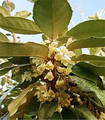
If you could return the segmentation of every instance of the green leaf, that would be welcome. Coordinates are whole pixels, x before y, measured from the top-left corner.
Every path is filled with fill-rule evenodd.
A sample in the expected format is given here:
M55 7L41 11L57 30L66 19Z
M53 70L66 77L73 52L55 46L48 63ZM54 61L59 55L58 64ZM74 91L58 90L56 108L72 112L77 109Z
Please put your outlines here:
M29 61L29 57L11 57L13 58L8 58L8 61L14 64L24 64L31 63Z
M88 55L84 54L82 55L81 55L77 57L72 58L72 60L77 61L82 61L95 62L105 62L105 57L98 56L94 55Z
M1 118L0 116L0 120L9 120L9 113L4 114Z
M88 20L90 21L86 21L77 25L70 30L67 34L67 35L71 37L72 36L76 39L81 39L86 38L84 39L91 37L105 37L105 20Z
M81 66L80 67L88 70L95 74L102 76L105 76L105 67L100 67L90 64L82 62L79 63L75 65Z
M80 67L76 65L74 65L72 69L72 73L80 77L85 78L85 79L95 83L95 85L101 86L99 85L103 82L99 80L101 79L97 76L99 75L96 75L88 70Z
M70 50L71 51L75 49L86 48L99 47L104 47L105 45L105 38L90 38L86 39L78 40L72 43L67 47L69 51Z
M61 113L64 120L67 120L65 119L70 120L79 120L79 119L76 113L69 109L67 109L63 108L63 111Z
M5 56L9 57L13 56L11 57L19 57L22 56L23 57L30 56L28 57L33 56L38 56L43 58L47 58L48 54L48 48L46 46L39 44L31 42L29 42L24 44L20 43L0 43L0 50L1 48L0 53L0 57L5 57Z
M0 13L5 17L9 16L7 11L1 6L0 7Z
M38 27L33 21L23 18L17 17L2 17L2 19L0 21L0 26L1 28L10 32L21 34L37 34L41 33L40 29Z
M58 36L66 29L70 21L72 14L72 10L68 2L66 1L68 0L62 0L62 3L61 0L37 0L34 6L33 13L33 17L35 21L39 27L46 35L52 39L56 38Z
M18 109L20 113L18 114L24 113L24 108L23 110L24 107L21 108L21 106L23 106L27 104L27 102L31 102L29 101L34 97L35 93L36 90L34 89L35 85L36 84L33 84L29 86L21 92L21 94L9 104L8 108L9 112L11 118L11 116L15 117L14 116Z
M34 3L38 0L28 0L29 2Z
M58 46L59 47L66 44L69 38L69 37L62 36L57 38Z
M50 119L51 120L63 120L62 117L61 113L55 112Z
M0 42L9 42L9 40L4 34L0 32Z
M12 87L5 93L4 94L1 98L0 96L0 106L3 101L8 95L16 86L14 86Z
M105 107L105 95L103 91L98 88L95 84L89 81L86 81L85 79L75 76L70 76L70 79L74 81L77 85L79 89L83 92L91 92L95 93L95 94L97 97L101 102L104 107Z
M8 5L7 1L3 1L2 5L4 8L4 9L8 11ZM13 11L15 8L15 4L12 2L10 2L11 11Z
M78 115L80 119L93 120L98 120L89 110L87 107L83 106L78 106L73 109L76 114Z
M19 17L26 18L30 16L32 14L28 11L19 11L21 12L16 12L15 17Z
M46 102L42 104L39 110L37 115L38 119L48 119L52 116L55 111L57 107L57 101L52 101L50 102Z
M96 55L100 52L101 48L102 47L97 47L93 48L90 48L89 50L91 55Z
M82 49L75 49L74 52L76 57L78 57L78 56L82 55Z

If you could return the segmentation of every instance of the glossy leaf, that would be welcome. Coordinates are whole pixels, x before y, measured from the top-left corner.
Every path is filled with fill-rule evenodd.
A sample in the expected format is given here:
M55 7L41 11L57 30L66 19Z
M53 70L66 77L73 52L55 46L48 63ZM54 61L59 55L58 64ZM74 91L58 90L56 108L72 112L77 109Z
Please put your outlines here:
M80 39L92 37L105 37L105 20L88 20L90 21L86 21L77 25L70 30L67 34L67 35L71 37L72 36L76 39Z
M95 84L99 86L101 83L99 82L101 82L98 76L99 75L96 75L88 70L75 65L74 65L72 69L72 73L80 77L85 78L85 79L95 83Z
M75 112L79 117L80 119L93 120L98 120L89 110L87 107L83 106L77 106L77 108L76 106L74 110Z
M96 62L105 62L105 57L98 56L94 55L88 55L84 54L77 57L78 58L75 57L71 60L78 61L83 61Z
M101 51L101 47L93 47L95 48L90 48L89 50L91 55L96 55Z
M67 27L70 21L72 14L72 10L68 2L66 1L68 0L62 0L62 3L61 0L37 0L35 3L33 11L33 17L35 21L39 27L46 35L52 39L53 39L60 35L60 33L62 33Z
M4 34L0 32L0 42L9 42L9 40Z
M42 104L39 110L37 115L38 119L48 119L52 116L55 111L57 107L57 101L52 101L50 102L46 102Z
M73 80L77 85L79 89L83 92L91 92L95 93L95 94L97 97L101 102L104 107L105 107L105 95L103 91L98 88L95 84L89 81L86 81L85 79L75 76L70 76L71 80Z
M14 57L18 57L23 56L21 57L32 56L40 56L38 57L46 58L48 55L48 48L46 46L39 44L30 42L28 43L23 44L21 43L0 43L0 50L1 48L0 53L0 57L6 57L4 56L11 57L11 56Z
M0 7L0 13L5 17L9 16L7 11L1 6Z
M24 18L16 17L3 17L0 21L0 27L4 29L5 30L9 31L10 32L22 34L36 34L41 33L41 31L36 24L32 21Z
M102 76L105 76L105 67L100 67L90 64L82 62L81 62L76 65L80 66L82 68L86 69L94 73L95 74Z
M21 12L16 12L15 17L19 17L26 18L30 16L32 14L28 11L19 11Z
M105 38L87 38L89 39L84 39L76 41L72 43L67 47L69 51L70 50L78 49L82 48L86 48L99 47L104 47L105 45Z

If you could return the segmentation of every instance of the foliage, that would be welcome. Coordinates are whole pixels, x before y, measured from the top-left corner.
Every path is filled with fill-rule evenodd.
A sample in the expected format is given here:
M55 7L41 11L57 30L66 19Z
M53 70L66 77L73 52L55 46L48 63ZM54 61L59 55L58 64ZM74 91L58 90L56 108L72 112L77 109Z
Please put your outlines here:
M26 11L19 11L13 16L11 16L11 12L15 9L15 4L8 0L3 2L1 7L0 5L0 28L1 28L11 33L5 35L0 32L0 56L1 60L0 69L0 77L1 75L0 84L2 89L0 89L0 120L4 120L29 119L50 119L48 120L57 119L75 119L79 120L83 119L90 120L98 120L96 119L105 120L105 80L104 82L105 74L105 59L104 55L105 49L105 20L99 19L100 15L104 13L103 10L99 15L98 13L94 16L89 17L95 20L90 20L83 22L68 30L68 26L72 17L73 11L70 5L67 0L27 0L33 4L33 12ZM15 34L33 35L34 34L42 34L43 43L37 43L33 42L23 43L17 40ZM87 48L91 54L87 55L82 53L83 48ZM26 19L31 15L31 12L33 13L33 20ZM13 41L8 38L12 35ZM5 86L6 90L2 90Z

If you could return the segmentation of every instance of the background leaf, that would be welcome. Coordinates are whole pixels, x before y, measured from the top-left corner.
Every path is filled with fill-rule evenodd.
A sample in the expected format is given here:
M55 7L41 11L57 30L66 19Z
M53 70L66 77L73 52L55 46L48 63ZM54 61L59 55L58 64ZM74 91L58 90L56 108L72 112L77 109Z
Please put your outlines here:
M16 12L15 17L19 17L26 18L30 16L32 14L28 11L19 11L21 12Z

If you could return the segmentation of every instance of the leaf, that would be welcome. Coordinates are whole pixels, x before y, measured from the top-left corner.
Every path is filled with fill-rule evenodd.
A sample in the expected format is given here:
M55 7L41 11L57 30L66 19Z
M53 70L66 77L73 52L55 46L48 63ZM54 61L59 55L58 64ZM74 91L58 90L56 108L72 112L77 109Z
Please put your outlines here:
M85 79L94 83L95 83L95 85L101 86L99 85L103 82L99 79L98 75L96 75L88 70L84 68L82 68L76 65L74 65L72 69L72 73L80 77L85 78Z
M2 5L4 8L4 9L8 11L8 5L7 1L3 1ZM15 8L15 4L12 2L10 2L11 11L13 11Z
M66 108L67 109L63 108L63 111L61 113L64 120L67 120L65 119L70 120L79 120L79 119L76 113L71 110Z
M90 64L83 62L81 62L75 65L81 66L80 67L88 70L97 75L104 76L105 76L105 67L100 67Z
M67 47L69 51L70 50L71 51L75 49L86 48L99 47L104 47L105 45L105 38L87 38L89 39L84 39L75 41L72 43Z
M41 32L37 25L32 21L24 18L16 17L3 17L0 21L0 26L1 28L10 32L21 34L37 34L41 33Z
M50 119L51 120L63 120L62 117L61 113L55 112Z
M47 58L48 54L48 48L46 46L39 44L31 42L29 42L24 44L22 43L0 43L0 50L1 48L0 53L0 57L6 57L4 56L11 57L20 57L20 56L24 57L29 56L27 57L34 56L38 56L43 58Z
M52 116L55 111L57 107L57 101L54 101L54 100L50 102L46 102L42 104L37 114L38 119L48 119Z
M21 12L16 12L15 17L19 17L26 18L30 16L32 14L28 11L19 11Z
M93 120L97 120L97 118L91 113L87 107L83 106L78 106L74 108L74 112L78 115L80 119Z
M28 99L29 101L28 96L30 96L30 94L31 96L30 92L33 92L33 88L37 85L33 84L31 85L22 91L20 95L9 104L8 108L10 116L12 116L16 113L20 106L25 104L27 101ZM34 92L34 94L32 94L33 98L34 97L35 91ZM13 108L13 106L14 106L14 107Z
M36 23L39 27L46 35L52 39L53 39L60 35L67 27L70 21L72 14L72 10L68 2L66 1L68 0L62 0L62 3L61 0L37 0L35 3L33 11L33 17Z
M0 13L5 17L9 16L7 11L1 6L0 7Z
M11 57L13 58L8 58L8 61L14 64L24 64L31 63L29 61L29 57Z
M105 62L105 57L98 56L94 55L88 55L85 54L81 55L76 58L77 57L72 58L72 60L77 61L83 61L96 62Z
M34 3L38 0L28 0L29 2Z
M1 98L0 96L0 106L1 104L6 97L7 97L8 93L9 93L18 85L12 87L5 93L4 94Z
M9 40L4 34L0 32L0 42L9 42Z
M70 76L71 80L73 80L77 85L79 89L83 92L91 92L95 93L95 94L97 97L101 102L104 107L105 107L105 95L103 91L98 88L95 84L89 81L86 81L85 79L75 76Z
M0 120L9 120L9 114L8 113L4 114L1 118L0 116Z
M72 36L76 39L81 39L86 38L84 39L91 37L105 37L105 20L88 20L90 21L86 21L77 25L74 27L68 32L67 31L67 36L71 36L70 37Z
M74 52L76 57L78 57L78 56L82 55L82 49L75 49Z
M57 38L58 46L59 47L66 44L69 38L69 37L62 36Z
M96 55L101 51L101 47L96 47L94 48L90 48L89 50L91 55Z

